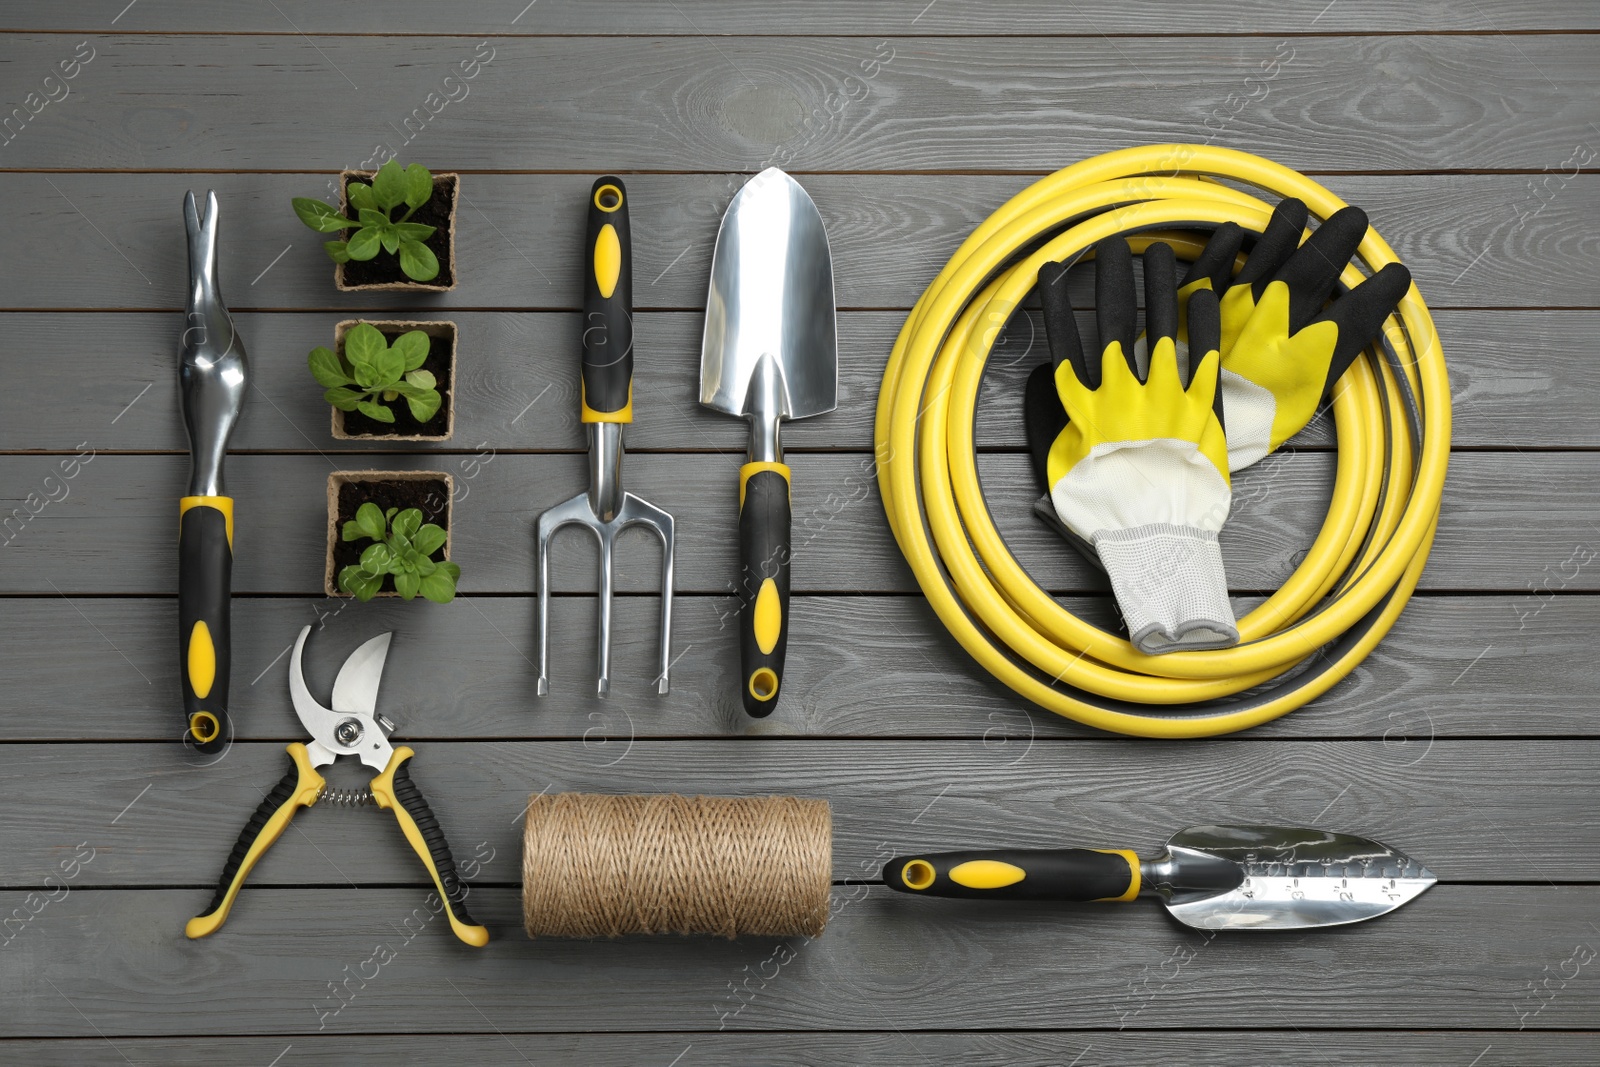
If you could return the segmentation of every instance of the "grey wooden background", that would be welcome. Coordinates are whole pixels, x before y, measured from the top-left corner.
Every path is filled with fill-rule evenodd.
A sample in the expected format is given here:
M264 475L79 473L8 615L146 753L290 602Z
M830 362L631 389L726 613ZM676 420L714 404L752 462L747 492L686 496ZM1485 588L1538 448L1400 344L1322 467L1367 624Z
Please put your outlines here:
M1596 383L1600 8L1580 0L1284 3L997 0L370 3L101 1L6 4L0 47L1 116L76 52L93 57L0 144L5 257L0 295L0 514L14 515L1 547L0 753L0 1063L28 1064L566 1063L692 1065L865 1063L1070 1064L1414 1063L1452 1067L1600 1061L1600 725L1600 387ZM1389 638L1353 676L1316 704L1243 737L1183 744L1111 739L1019 705L944 636L895 551L870 477L871 417L886 353L909 305L968 231L1034 176L1129 143L1210 139L1304 169L1370 212L1435 307L1451 368L1457 430L1440 534L1420 591ZM716 220L745 176L773 160L798 174L821 207L835 248L843 355L840 410L788 432L802 542L785 704L760 723L737 710L729 620L739 428L693 404L700 313ZM546 789L805 794L834 802L836 919L814 943L720 941L529 942L519 930L519 812L527 794ZM1426 861L1442 885L1382 922L1320 933L1206 939L1155 908L982 908L902 898L870 884L887 852L989 843L1155 846L1177 827L1210 820L1307 822L1376 836ZM559 543L552 697L534 700L532 519L584 485L575 370L583 194L606 170L628 178L636 245L638 392L628 481L677 516L681 532L673 693L651 692L657 552L641 534L622 553L613 698L593 699L593 551L577 537ZM433 924L407 935L426 886L388 815L312 809L262 862L222 933L201 943L183 939L244 819L281 771L283 743L297 738L281 655L300 626L323 619L308 670L323 688L349 648L386 627L398 631L381 697L459 854L478 856L471 907L497 940L474 952ZM233 705L241 739L221 762L197 767L176 742L174 505L188 470L174 374L186 265L179 199L213 187L223 203L223 287L248 343L255 378L227 473L238 506ZM381 143L463 180L458 290L442 298L335 294L319 242L288 209ZM464 594L450 606L331 602L319 594L326 473L352 465L449 470L463 486L454 528ZM444 449L335 443L304 355L349 314L400 310L461 324L457 435ZM1321 424L1246 477L1223 545L1241 605L1277 585L1314 533L1329 486L1331 436ZM1090 613L1107 611L1103 586L1031 518L1015 391L1040 352L1019 320L985 387L982 464L1001 528L1039 580ZM491 54L467 92L404 138L405 120L463 59ZM333 995L383 945L395 958ZM1245 81L1275 56L1282 67L1263 93Z

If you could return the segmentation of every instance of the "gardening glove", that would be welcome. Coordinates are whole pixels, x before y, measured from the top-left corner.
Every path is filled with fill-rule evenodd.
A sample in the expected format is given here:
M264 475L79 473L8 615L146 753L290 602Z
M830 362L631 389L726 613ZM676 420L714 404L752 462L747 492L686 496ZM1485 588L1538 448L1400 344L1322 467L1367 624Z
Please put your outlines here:
M1088 545L1109 577L1133 644L1145 654L1232 646L1239 640L1216 536L1229 512L1231 493L1219 387L1219 308L1213 292L1196 290L1187 303L1189 371L1187 384L1179 376L1178 300L1171 246L1153 243L1144 255L1147 332L1136 345L1137 308L1131 250L1121 237L1097 245L1096 301L1100 351L1093 359L1085 354L1067 291L1065 264L1047 263L1040 271L1040 292L1052 363L1036 370L1029 383L1025 414L1035 466L1043 472L1055 514L1077 542Z
M1232 222L1219 227L1187 274L1180 292L1180 316L1186 318L1187 303L1201 289L1219 293L1223 404L1227 423L1229 469L1238 472L1265 457L1312 421L1321 402L1358 354L1377 337L1386 318L1393 313L1412 282L1407 267L1393 262L1352 289L1328 299L1368 228L1367 216L1357 207L1346 207L1332 215L1303 244L1299 243L1309 213L1304 202L1292 198L1281 201L1237 276L1229 278L1244 233Z

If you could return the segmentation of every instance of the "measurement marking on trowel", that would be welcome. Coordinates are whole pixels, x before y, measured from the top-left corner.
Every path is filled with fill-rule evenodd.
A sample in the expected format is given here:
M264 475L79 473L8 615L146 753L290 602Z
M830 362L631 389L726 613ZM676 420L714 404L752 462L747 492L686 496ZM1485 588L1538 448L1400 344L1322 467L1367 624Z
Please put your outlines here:
M538 400L550 389L553 383L548 383L544 389L531 401L522 410L518 415L511 420L511 425L515 425Z
M257 283L277 262L282 259L285 254L293 247L291 243L276 257L268 265L249 285L253 286Z
M113 825L130 810L132 806L148 792L153 785L152 783L146 785L144 789L111 821Z
M111 422L113 426L154 384L153 381L145 386L133 400L128 403Z
M940 792L911 822L914 824L919 821L921 817L927 813L948 790L951 786L948 783Z

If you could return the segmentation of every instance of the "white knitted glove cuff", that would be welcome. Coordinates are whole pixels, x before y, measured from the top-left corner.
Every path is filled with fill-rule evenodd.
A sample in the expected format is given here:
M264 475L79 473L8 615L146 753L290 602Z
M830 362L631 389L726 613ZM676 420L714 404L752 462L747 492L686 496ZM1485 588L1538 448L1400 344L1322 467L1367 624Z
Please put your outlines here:
M1167 523L1157 523L1120 530L1101 530L1091 540L1111 581L1134 647L1151 656L1181 650L1228 648L1238 643L1239 635L1229 599L1221 554L1215 532Z

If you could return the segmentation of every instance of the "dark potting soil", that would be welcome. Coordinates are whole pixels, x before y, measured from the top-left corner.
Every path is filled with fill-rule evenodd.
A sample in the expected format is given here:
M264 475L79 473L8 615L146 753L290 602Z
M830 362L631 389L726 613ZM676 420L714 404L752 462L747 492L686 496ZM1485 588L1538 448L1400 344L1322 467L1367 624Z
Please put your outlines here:
M435 232L423 243L435 253L440 265L439 274L424 285L446 287L454 283L453 264L450 254L450 208L455 199L457 179L450 177L435 178L433 195L429 201L414 212L407 221L436 227ZM345 262L343 274L345 284L351 286L399 282L418 285L401 270L398 254L382 250L371 260ZM346 190L351 180L370 183L370 178L345 178ZM353 231L347 230L341 235L347 240Z
M396 417L394 423L383 423L373 419L358 411L343 412L343 425L346 433L354 435L442 435L448 427L448 410L451 400L449 393L451 388L449 352L451 338L429 336L429 353L421 368L434 373L443 402L434 416L425 423L419 422L412 416L409 406L403 397L398 397L392 402L383 401L380 396L377 401L390 408ZM380 328L380 332L391 345L396 338L409 331L404 329Z
M448 515L449 491L446 481L435 479L400 480L396 479L354 482L341 484L338 491L338 514L335 526L334 571L335 582L340 571L346 566L358 563L362 552L374 542L366 538L356 541L343 541L342 536L345 523L353 520L360 505L370 501L386 512L391 506L403 510L414 506L422 511L424 523L432 523L448 530ZM394 589L392 576L386 576L381 590L390 592ZM445 558L445 546L441 546L430 558L440 562Z

